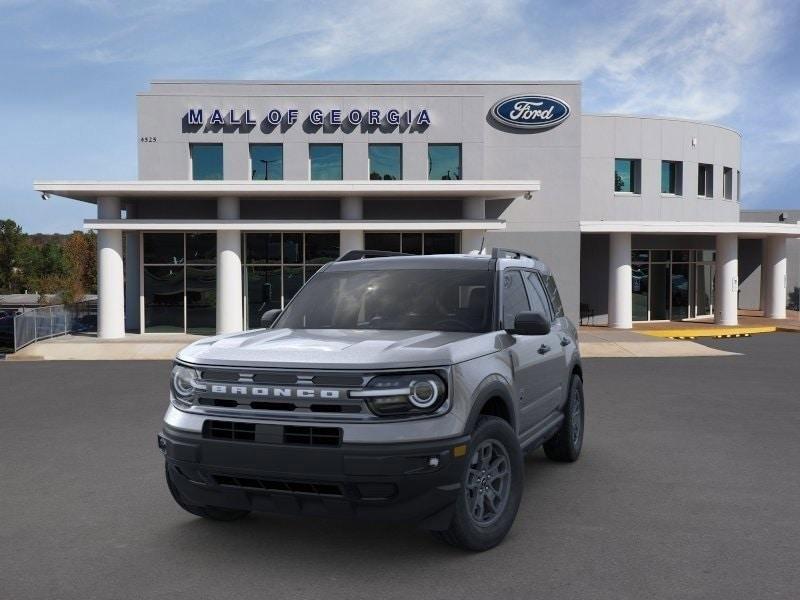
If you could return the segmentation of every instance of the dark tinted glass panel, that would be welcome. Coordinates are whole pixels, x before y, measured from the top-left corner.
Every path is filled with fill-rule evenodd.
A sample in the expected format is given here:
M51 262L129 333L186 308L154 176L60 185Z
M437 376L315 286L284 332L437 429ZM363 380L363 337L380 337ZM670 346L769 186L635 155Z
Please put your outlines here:
M246 235L246 259L247 263L280 263L281 259L281 233L251 233Z
M670 272L669 265L665 264L652 264L649 272L650 314L650 320L665 320L669 318L670 287Z
M186 271L186 325L188 333L203 335L211 335L215 333L216 321L216 266L187 266Z
M649 268L647 264L637 264L632 266L632 317L634 321L644 321L648 320L649 295Z
M299 233L287 233L283 235L283 263L303 263L303 234Z
M383 251L400 252L401 246L401 233L364 233L365 245L365 249Z
M422 233L402 233L402 252L409 254L413 254L418 255L422 254Z
M192 144L190 147L192 163L192 180L219 180L223 179L223 148L222 144Z
M369 144L369 176L370 180L398 180L402 179L402 146L399 144Z
M283 286L284 306L291 300L304 283L304 278L303 267L284 267L283 272Z
M307 263L312 263L323 264L335 260L339 255L340 242L339 233L307 233L305 236L305 259Z
M551 313L549 304L546 293L541 283L537 274L532 272L525 272L523 277L528 295L530 306L532 311L542 314L549 320L551 319Z
M145 266L143 284L145 328L145 332L184 332L184 266L161 267Z
M516 271L505 271L502 276L502 319L504 328L512 328L517 313L530 310L528 299L520 272Z
M651 259L653 262L670 261L670 251L666 250L652 250L651 253Z
M250 144L251 176L251 180L283 180L283 147L279 144Z
M309 147L310 171L310 180L342 180L342 145L338 144L311 144Z
M184 235L179 233L145 233L143 236L143 260L144 264L154 263L159 264L182 264L184 261Z
M696 259L699 261L715 261L715 251L711 250L701 250L696 252Z
M649 251L645 250L632 250L632 262L648 262L649 258Z
M635 182L634 161L630 159L615 159L615 184L614 188L616 192L634 192L635 188Z
M458 180L462 178L461 152L461 148L460 144L430 144L428 147L429 161L429 180Z
M281 308L281 267L247 267L246 272L247 300L247 309L248 329L260 328L260 318L266 310Z
M194 263L207 264L216 262L216 233L190 233L186 235L186 262L190 264Z
M691 295L689 276L689 264L672 264L671 286L672 288L671 295L672 305L670 318L673 320L681 320L689 317L689 302Z
M424 236L424 254L452 254L458 252L458 234L454 233L426 233Z
M687 250L672 250L672 260L675 262L687 262L691 260L692 252Z
M322 267L320 266L306 266L305 269L305 281L307 281Z
M701 316L711 314L714 291L713 285L714 275L714 265L708 264L701 264L696 266L695 286L696 304L696 316Z
M353 271L323 272L312 278L277 322L275 327L407 330L470 331L489 331L491 327L493 273L485 270L392 270L377 271Z

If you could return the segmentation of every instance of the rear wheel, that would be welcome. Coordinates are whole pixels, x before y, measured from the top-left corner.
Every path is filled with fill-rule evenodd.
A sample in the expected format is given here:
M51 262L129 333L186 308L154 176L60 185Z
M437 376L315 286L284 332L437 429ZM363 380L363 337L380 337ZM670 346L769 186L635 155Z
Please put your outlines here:
M560 428L553 437L543 445L545 454L549 459L560 462L573 462L577 460L581 452L584 430L584 398L581 378L577 375L573 375L571 382L568 400L564 408L564 420Z
M473 551L484 551L496 546L505 538L513 523L522 497L523 471L522 453L516 435L507 422L499 418L486 416L479 420L472 437L469 459L462 482L462 492L456 501L454 517L448 530L433 533L435 537L452 545Z
M182 508L188 512L197 516L213 520L222 521L232 521L240 519L246 516L251 511L243 510L230 509L219 507L193 505L185 499L177 488L173 480L173 476L168 465L165 465L165 473L168 487L176 503Z

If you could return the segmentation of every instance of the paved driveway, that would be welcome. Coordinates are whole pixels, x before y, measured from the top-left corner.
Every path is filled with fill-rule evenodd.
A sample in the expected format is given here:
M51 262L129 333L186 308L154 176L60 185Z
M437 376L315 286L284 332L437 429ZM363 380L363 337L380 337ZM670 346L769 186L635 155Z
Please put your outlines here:
M653 359L595 359L587 361L588 431L582 459L576 465L552 465L538 452L526 459L526 494L515 526L505 544L483 555L467 554L436 543L424 533L405 527L257 516L232 524L205 522L175 507L165 487L155 436L164 407L168 362L0 363L0 598L30 598L349 598L459 598L724 599L797 598L800 588L800 346L799 334L777 334L746 339L707 342L721 349L746 353L742 356Z

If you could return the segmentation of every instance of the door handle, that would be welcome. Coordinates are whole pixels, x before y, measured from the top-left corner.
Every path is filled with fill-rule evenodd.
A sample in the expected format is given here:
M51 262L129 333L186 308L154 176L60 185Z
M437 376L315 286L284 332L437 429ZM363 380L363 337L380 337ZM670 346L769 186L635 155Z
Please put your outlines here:
M538 353L541 354L545 354L551 350L551 347L545 344L541 344L541 345L538 349Z
M560 341L560 345L563 347L568 346L571 342L571 340L567 337L562 337Z

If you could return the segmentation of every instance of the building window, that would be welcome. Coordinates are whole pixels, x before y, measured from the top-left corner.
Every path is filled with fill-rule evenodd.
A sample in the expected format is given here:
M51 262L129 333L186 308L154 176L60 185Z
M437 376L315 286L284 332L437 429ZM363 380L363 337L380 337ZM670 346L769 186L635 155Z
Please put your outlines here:
M458 180L462 179L462 167L461 144L428 144L429 171L429 180Z
M702 197L713 198L713 165L701 163L698 166L698 196Z
M144 332L185 332L204 335L216 333L216 233L143 233L143 270Z
M250 171L252 180L283 180L283 148L281 144L250 144Z
M193 180L223 180L223 144L190 144L191 170Z
M364 236L364 247L369 250L377 250L419 255L424 254L454 254L460 252L460 235L456 232L366 232Z
M731 200L733 199L733 172L732 168L728 167L723 167L723 195L724 199Z
M736 192L736 198L737 202L741 202L741 171L737 170Z
M677 161L662 161L661 166L661 193L666 194L676 195L678 196L682 195L682 163Z
M310 180L343 180L343 146L340 144L309 144Z
M245 327L249 329L260 327L260 318L267 310L284 307L300 288L324 264L334 260L340 255L339 232L297 233L264 232L244 234L244 254L245 258L243 287L246 302Z
M401 144L369 144L369 180L402 180L402 148Z
M641 161L638 159L623 159L615 158L614 188L614 192L640 194L640 183Z

